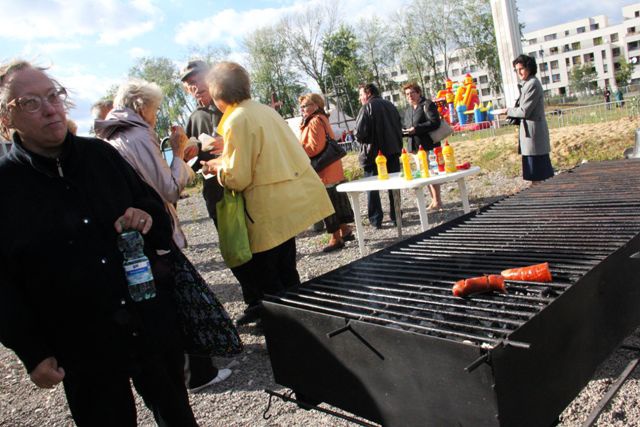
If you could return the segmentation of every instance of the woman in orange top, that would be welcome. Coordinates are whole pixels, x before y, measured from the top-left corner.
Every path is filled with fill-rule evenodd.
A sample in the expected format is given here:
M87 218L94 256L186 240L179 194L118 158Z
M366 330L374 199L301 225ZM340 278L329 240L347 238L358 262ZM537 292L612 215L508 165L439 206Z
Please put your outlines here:
M324 184L334 207L335 213L324 219L327 232L331 234L329 245L323 248L323 252L330 252L344 247L344 240L355 240L351 227L347 224L354 221L354 216L348 199L345 193L339 193L335 187L345 179L341 160L337 160L320 171L316 171ZM328 116L324 109L324 99L318 94L311 93L301 96L299 100L302 117L300 141L307 154L311 158L321 153L325 149L327 134L334 140L335 136L329 123Z

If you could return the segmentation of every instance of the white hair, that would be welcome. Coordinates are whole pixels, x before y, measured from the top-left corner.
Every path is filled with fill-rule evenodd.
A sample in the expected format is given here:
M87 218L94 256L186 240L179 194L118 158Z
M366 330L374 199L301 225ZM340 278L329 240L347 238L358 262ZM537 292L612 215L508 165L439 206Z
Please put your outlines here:
M141 112L143 108L158 107L161 103L163 97L163 93L159 86L155 83L135 78L133 78L124 83L119 87L114 99L114 107L119 109L127 107L139 113Z

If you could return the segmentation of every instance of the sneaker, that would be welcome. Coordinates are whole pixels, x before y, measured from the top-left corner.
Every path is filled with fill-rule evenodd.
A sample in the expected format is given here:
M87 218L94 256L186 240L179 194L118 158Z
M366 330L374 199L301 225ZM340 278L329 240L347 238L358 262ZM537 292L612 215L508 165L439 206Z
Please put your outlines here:
M188 389L190 393L195 393L206 388L210 386L221 382L229 378L232 373L232 369L224 368L218 370L217 376L208 382L202 385Z

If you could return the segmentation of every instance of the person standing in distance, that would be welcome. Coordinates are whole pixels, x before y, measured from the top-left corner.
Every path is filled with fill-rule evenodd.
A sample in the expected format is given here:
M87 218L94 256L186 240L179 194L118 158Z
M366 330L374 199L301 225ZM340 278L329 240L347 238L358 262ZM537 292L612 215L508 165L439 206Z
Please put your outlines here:
M215 106L209 93L209 88L205 78L210 68L206 62L201 60L191 60L181 72L180 78L186 91L193 96L197 103L197 107L190 116L185 131L187 137L196 139L203 133L216 137L216 147L219 143L219 150L214 147L211 151L204 151L200 143L198 143L197 161L192 165L195 172L201 169L201 161L207 161L217 158L222 146L222 138L216 134L216 129L222 115L221 111ZM204 180L202 194L210 217L217 227L216 203L223 197L223 188L215 178ZM192 157L192 153L185 153L186 158Z
M359 161L364 170L364 176L377 176L377 170L375 158L380 150L387 159L387 168L389 173L401 171L399 158L402 148L402 125L400 115L395 106L390 102L381 98L377 87L372 83L359 86L359 99L362 106L356 119L355 138L360 146ZM383 214L379 191L372 191L367 193L368 201L368 216L371 225L379 229L382 227ZM389 190L390 216L392 223L396 224L393 193Z

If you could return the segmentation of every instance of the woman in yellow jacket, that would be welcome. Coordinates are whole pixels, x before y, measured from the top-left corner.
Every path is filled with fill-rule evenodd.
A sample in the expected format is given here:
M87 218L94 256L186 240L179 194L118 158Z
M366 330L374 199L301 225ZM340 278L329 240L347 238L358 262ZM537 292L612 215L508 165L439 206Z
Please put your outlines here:
M326 229L331 236L328 246L324 247L323 252L330 252L344 247L344 240L355 240L351 227L347 224L354 222L354 215L346 194L337 191L336 186L345 180L342 162L340 159L317 171L317 173L325 186L336 213L324 219ZM300 128L301 129L300 142L310 158L319 155L326 147L327 136L335 140L334 133L330 125L327 114L324 109L325 104L323 98L318 94L310 93L299 97L300 107L303 118Z
M264 294L273 294L300 284L296 263L295 236L311 225L334 213L331 202L319 177L312 168L308 157L284 119L273 109L250 99L250 82L248 72L238 64L230 62L221 62L214 66L207 77L210 92L215 104L224 113L217 130L224 137L224 150L220 157L203 164L205 173L217 173L220 183L227 188L243 193L245 202L249 240L253 257L248 263L232 269L242 288L244 299L248 306L244 315L236 323L243 324L258 320L259 316L258 308Z

